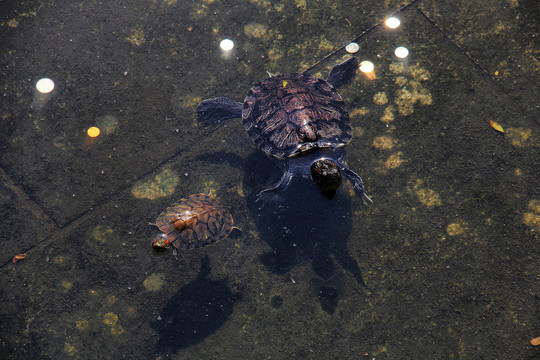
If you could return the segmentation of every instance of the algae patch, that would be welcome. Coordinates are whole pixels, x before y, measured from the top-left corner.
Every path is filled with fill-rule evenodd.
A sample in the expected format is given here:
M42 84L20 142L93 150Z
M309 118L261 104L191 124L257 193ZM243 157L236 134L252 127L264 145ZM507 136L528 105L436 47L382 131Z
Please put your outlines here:
M160 273L155 273L153 274L152 274L143 281L143 284L146 290L151 291L156 291L160 290L163 286L165 282L165 275L164 275Z
M105 314L103 319L103 323L109 326L113 326L117 323L119 318L118 315L111 312Z
M442 201L440 195L433 190L426 187L423 180L418 179L414 185L412 190L420 202L424 205L429 207L438 206L442 206Z
M92 231L92 238L97 241L103 244L109 242L113 241L115 237L114 230L109 226L97 225Z
M449 236L458 236L463 235L465 234L467 229L465 224L461 222L454 222L456 223L451 223L447 225L446 231Z
M131 192L134 197L140 199L155 199L172 195L179 181L179 177L177 173L169 169L164 170L153 178L145 181L140 181L134 184Z
M533 199L529 202L528 207L528 211L524 213L523 218L523 223L528 227L536 231L540 231L540 200Z

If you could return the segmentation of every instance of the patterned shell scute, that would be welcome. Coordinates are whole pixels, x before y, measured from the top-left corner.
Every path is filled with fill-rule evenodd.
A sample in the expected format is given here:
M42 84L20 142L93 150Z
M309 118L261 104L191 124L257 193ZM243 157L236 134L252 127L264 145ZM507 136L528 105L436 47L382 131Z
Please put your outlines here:
M198 194L189 196L178 201L163 211L156 220L156 224L161 231L168 236L173 246L177 249L182 250L199 248L216 242L226 238L232 230L233 226L233 219L228 210L215 199L205 194Z
M325 81L316 77L306 74L289 74L269 78L254 86L247 94L243 107L243 120L246 130L257 146L267 153L281 159L296 156L315 148L340 147L345 145L350 141L352 134L348 112L342 99L335 89Z

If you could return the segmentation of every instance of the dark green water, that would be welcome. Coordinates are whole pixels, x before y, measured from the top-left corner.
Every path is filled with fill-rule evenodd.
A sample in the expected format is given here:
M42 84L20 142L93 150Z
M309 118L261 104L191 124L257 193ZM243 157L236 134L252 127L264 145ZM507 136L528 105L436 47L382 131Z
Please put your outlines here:
M6 359L365 359L535 359L540 353L528 341L540 335L538 231L540 223L538 118L534 106L534 60L519 63L532 74L510 82L511 60L483 68L465 49L459 35L450 36L440 29L452 16L430 3L414 2L397 13L402 25L391 30L381 21L405 4L320 1L177 1L5 3L1 26L2 125L0 163L1 193L0 351ZM375 65L373 74L360 73L339 91L349 109L354 136L347 148L347 162L363 179L374 204L366 208L345 182L333 200L326 199L307 182L296 179L279 208L255 203L256 194L280 176L280 170L252 143L239 119L213 129L197 125L195 109L199 100L222 95L241 102L252 85L272 74L306 71L326 79L332 66L352 56ZM195 251L155 255L149 241L159 230L151 225L162 210L180 198L207 190L230 210L238 227L225 241ZM52 78L56 87L50 94L38 94L34 85L42 77ZM500 31L496 24L477 34L478 44ZM218 43L227 37L236 43L232 52L222 53ZM343 47L354 40L361 50L351 56ZM94 125L102 129L98 138L88 138L86 130ZM400 60L393 52L400 46L408 48L409 56ZM26 252L25 260L13 265L12 256ZM491 120L505 128L504 134L490 127ZM523 59L528 59L530 49L524 44Z

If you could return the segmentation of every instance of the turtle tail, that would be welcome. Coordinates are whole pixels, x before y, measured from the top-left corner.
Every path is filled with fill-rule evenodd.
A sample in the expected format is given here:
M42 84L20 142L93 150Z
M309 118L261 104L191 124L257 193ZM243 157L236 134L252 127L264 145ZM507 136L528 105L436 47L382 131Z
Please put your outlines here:
M199 123L200 121L204 126L215 125L229 119L242 117L242 104L225 97L219 97L217 98L207 99L202 101L198 106L196 111L197 113Z

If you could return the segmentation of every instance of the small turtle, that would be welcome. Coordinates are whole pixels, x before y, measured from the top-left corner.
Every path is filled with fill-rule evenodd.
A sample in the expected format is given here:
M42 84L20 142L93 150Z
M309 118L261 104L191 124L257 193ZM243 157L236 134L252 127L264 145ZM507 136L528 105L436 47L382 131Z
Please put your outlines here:
M224 239L229 235L233 228L233 219L228 210L215 199L205 194L198 194L196 195L191 195L178 201L164 210L156 220L156 224L163 233L158 235L153 241L152 246L155 251L160 252L167 250L171 245L176 249L180 250L193 249L208 245Z
M245 99L243 104L224 97L203 100L197 107L198 120L205 125L215 125L225 120L241 117L248 133L257 146L267 154L279 160L283 175L279 181L265 189L258 195L258 199L269 200L287 188L295 174L312 179L327 197L332 198L341 183L341 173L351 182L357 195L366 203L372 201L365 193L362 179L346 165L344 146L352 139L352 132L348 113L344 103L336 89L353 78L358 67L358 59L352 58L334 67L326 81L305 73L273 76L252 87Z

